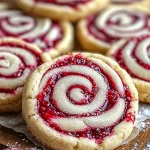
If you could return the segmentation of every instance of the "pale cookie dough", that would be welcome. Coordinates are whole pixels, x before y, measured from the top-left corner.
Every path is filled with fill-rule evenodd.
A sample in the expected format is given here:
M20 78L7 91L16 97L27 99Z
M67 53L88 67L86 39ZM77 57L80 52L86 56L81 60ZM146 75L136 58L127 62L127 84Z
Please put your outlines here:
M85 49L93 52L93 51L101 53L106 53L108 49L112 46L112 44L123 38L138 37L140 37L144 35L149 35L150 33L150 27L149 25L150 15L147 14L135 8L131 7L108 7L107 9L97 14L81 20L78 24L77 31L77 35L79 40L81 44L84 48Z
M0 29L1 27L0 33L0 37L16 37L21 39L27 42L35 44L44 52L48 53L52 58L56 57L72 50L74 45L74 34L73 27L69 22L65 21L59 21L61 22L53 21L48 18L35 18L31 16L29 16L25 14L19 10L15 9L0 9ZM6 6L4 7L3 5L3 8L7 8Z
M82 18L83 18L99 11L103 9L108 5L110 0L71 0L59 0L53 1L47 0L49 1L41 0L16 0L16 2L21 9L31 14L35 14L39 16L48 17L58 20L67 20L75 22Z
M41 64L46 61L50 61L52 59L47 55L43 55L41 50L36 46L25 42L21 40L13 38L3 38L1 39L0 40L0 112L17 112L21 111L21 105L23 88L24 84L27 79L27 78L31 73L34 70Z
M108 53L108 56L112 58L118 62L122 68L123 68L130 74L137 89L139 94L139 100L142 102L150 103L150 60L149 56L150 50L149 52L150 40L150 36L144 36L144 37L132 39L125 40L121 40L114 44Z
M138 107L138 93L129 75L124 70L119 67L119 65L109 58L97 54L83 53L72 53L74 54L65 55L42 65L35 70L29 78L25 86L22 105L23 109L23 115L28 127L32 133L43 145L56 150L112 150L119 146L131 133L136 122Z

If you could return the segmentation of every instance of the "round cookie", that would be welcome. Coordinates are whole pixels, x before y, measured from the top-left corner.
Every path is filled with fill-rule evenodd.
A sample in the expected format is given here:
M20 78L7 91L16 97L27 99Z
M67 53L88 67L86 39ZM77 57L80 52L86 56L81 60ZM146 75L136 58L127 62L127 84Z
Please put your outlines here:
M74 149L79 150L89 150L102 149L104 150L113 149L119 146L131 133L137 117L138 105L138 93L129 75L124 70L119 67L119 65L109 58L97 54L83 53L72 53L74 54L65 55L55 59L38 67L29 78L25 86L25 89L23 95L23 115L28 127L38 140L48 147L58 150L70 150Z
M123 38L138 37L140 37L144 35L149 35L150 33L150 28L149 24L150 16L145 13L141 12L140 10L128 7L110 7L96 15L91 16L80 21L77 28L77 35L79 40L81 44L86 50L99 52L104 53L106 53L109 48L110 48L112 44Z
M37 47L20 40L13 38L2 38L4 39L0 39L0 112L17 112L21 111L21 105L23 88L24 84L28 77L34 69L35 69L41 64L46 61L50 61L50 57L45 55L42 55L42 51Z
M27 12L31 14L34 14L45 17L49 17L53 19L60 20L67 20L72 21L74 22L79 20L80 19L97 12L107 6L109 2L109 0L102 0L104 1L98 0L27 0L29 1L23 0L16 0L16 2L20 8Z
M59 55L67 52L73 49L73 40L74 36L73 29L72 25L68 22L64 21L59 22L50 20L51 19L45 18L34 18L25 14L22 12L18 10L2 9L0 9L0 37L16 37L26 41L27 42L33 43L37 45L43 52L48 52L52 58L53 58Z
M150 36L144 36L140 38L126 39L121 40L114 44L108 53L108 56L112 58L119 63L119 65L123 68L130 74L137 89L139 94L139 99L141 102L145 102L150 103L150 60L149 56L150 52L149 50L150 42Z

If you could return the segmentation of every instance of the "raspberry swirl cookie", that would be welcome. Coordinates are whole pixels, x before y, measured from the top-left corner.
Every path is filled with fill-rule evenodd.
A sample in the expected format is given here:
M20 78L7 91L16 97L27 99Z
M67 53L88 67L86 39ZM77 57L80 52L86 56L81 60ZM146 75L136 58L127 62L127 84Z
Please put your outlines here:
M142 12L137 9L135 9L127 7L111 7L96 15L92 16L89 17L80 21L78 25L78 37L81 44L84 48L91 51L95 50L96 52L100 52L105 53L110 47L113 43L123 38L138 37L140 37L144 35L149 35L150 33L150 27L149 23L150 19L150 16Z
M67 22L59 22L53 21L47 18L34 18L30 16L25 15L25 14L18 10L1 10L0 13L0 37L16 37L31 43L33 43L40 47L40 48L43 52L47 52L52 56L50 57L55 57L63 53L67 52L73 48L73 28L71 24Z
M133 79L133 81L139 93L139 100L143 102L147 102L150 103L150 57L149 59L150 52L150 48L149 50L150 44L150 36L143 36L145 37L137 38L139 39L135 38L126 40L121 40L117 43L114 44L108 53L108 56L116 60L121 66L123 68L130 74Z
M29 44L17 39L7 38L3 39L0 39L0 112L17 112L21 110L21 103L23 87L26 80L33 70L37 68L37 66L50 59L49 57L44 57L47 55L41 55L42 51L37 47L33 45Z
M74 22L82 18L97 12L102 9L108 5L109 0L102 0L104 1L98 0L16 0L16 2L20 8L27 12L31 14L35 14L40 16L49 17L53 19L60 20L65 20L74 21Z
M73 53L75 54L66 55L53 60L40 66L29 78L25 86L23 97L23 114L29 128L39 141L40 141L47 146L57 150L89 150L102 149L104 150L113 149L120 145L130 134L133 128L137 116L138 102L138 95L135 87L129 75L112 60L101 55L86 53Z

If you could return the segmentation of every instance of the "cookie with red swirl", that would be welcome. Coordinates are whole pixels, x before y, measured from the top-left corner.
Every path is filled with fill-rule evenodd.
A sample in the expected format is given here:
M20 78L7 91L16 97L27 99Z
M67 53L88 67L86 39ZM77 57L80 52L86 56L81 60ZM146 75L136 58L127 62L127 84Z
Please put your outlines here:
M53 21L47 18L35 18L31 16L29 16L18 10L14 9L0 9L0 37L14 37L19 38L27 42L35 44L44 52L48 52L52 58L53 58L71 50L73 47L73 36L74 34L72 25L68 22L64 21L56 22L58 21Z
M149 23L150 19L150 15L149 15L138 9L130 7L109 7L109 8L103 11L96 15L91 16L80 21L78 25L77 32L78 38L82 46L86 49L90 51L94 51L104 53L110 48L112 44L123 38L140 37L144 35L149 35L150 33L150 28Z
M129 39L128 40L124 39L119 41L115 44L112 47L108 53L108 56L112 58L119 63L119 65L123 68L130 74L137 89L139 94L139 99L141 102L145 102L150 103L150 75L149 77L150 71L150 57L149 59L150 51L150 36L143 36L145 37Z
M97 54L83 53L74 53L72 54L66 55L53 60L38 67L29 78L25 86L23 97L23 115L31 132L35 135L37 139L45 145L56 150L68 150L76 148L76 150L83 150L90 149L88 150L102 149L104 150L113 149L119 146L131 133L136 120L138 107L138 96L137 91L129 75L124 70L119 67L119 65L109 58Z
M29 44L21 40L20 40L13 38L3 38L5 39L0 39L0 112L19 112L21 109L21 104L23 88L24 84L27 79L27 78L31 73L34 70L41 64L46 61L50 61L50 57L47 55L42 55L42 51L37 47L34 45Z
M79 20L80 19L97 12L100 10L101 10L107 6L110 0L102 0L104 1L98 0L27 0L29 1L23 0L16 0L16 2L20 8L27 12L31 14L34 14L45 17L49 17L55 20L67 20L75 22Z

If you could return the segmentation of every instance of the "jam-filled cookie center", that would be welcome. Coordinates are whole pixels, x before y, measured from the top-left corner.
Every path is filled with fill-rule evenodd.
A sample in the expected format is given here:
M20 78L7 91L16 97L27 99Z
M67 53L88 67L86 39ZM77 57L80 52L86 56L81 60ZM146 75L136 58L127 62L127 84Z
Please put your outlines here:
M113 135L113 130L115 126L124 120L131 122L135 122L135 114L128 114L127 111L131 108L130 103L132 99L132 96L128 87L128 86L123 83L120 77L110 66L106 64L102 61L96 58L87 58L79 54L77 55L70 55L56 61L50 68L43 76L39 88L39 92L36 97L39 105L37 105L40 116L48 123L50 127L63 134L76 137L82 137L86 138L93 139L98 143L101 143L105 137Z
M150 27L149 24L150 16L140 11L128 9L118 8L111 8L102 12L97 15L88 17L86 21L87 27L86 25L88 33L95 37L97 39L108 45L110 45L123 38L138 37L145 35L149 35L150 31L149 32Z
M24 84L27 78L31 73L31 72L39 66L42 62L40 55L41 53L37 51L33 50L27 46L23 44L19 44L11 42L1 42L0 45L0 84L1 82L0 89L0 93L4 93L11 94L13 90L14 92L18 89L17 88L23 87Z
M112 55L112 56L121 66L122 67L134 78L135 78L146 81L150 82L150 76L149 78L150 68L150 38L149 36L145 36L138 39L131 39L121 43L120 45L119 43L119 47L116 47L115 51Z
M28 16L24 14L20 11L16 10L3 10L1 11L0 12L0 37L14 37L19 38L28 42L35 44L40 47L41 50L44 51L49 51L55 48L56 45L61 41L63 37L63 33L64 33L61 25L57 21L53 21L47 18L34 18L30 16Z

